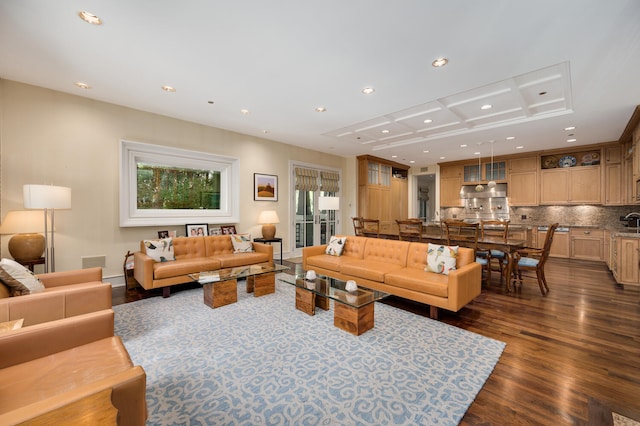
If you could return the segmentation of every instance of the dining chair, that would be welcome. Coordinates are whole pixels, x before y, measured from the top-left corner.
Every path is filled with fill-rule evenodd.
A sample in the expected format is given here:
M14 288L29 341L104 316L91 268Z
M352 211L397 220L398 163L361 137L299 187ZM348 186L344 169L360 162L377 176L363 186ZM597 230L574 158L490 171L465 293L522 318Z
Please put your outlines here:
M546 295L549 291L549 289L544 272L544 268L549 255L555 232L559 224L555 223L549 226L546 236L544 244L542 248L524 248L516 251L514 257L513 283L515 288L516 278L520 283L520 287L522 287L523 279L523 273L528 271L535 272L535 277L538 283L542 295ZM524 278L535 278L525 274Z
M468 223L462 220L448 219L443 221L448 245L458 245L475 249L474 250L476 262L482 266L483 277L483 281L489 284L491 279L490 255L485 256L487 257L478 256L478 242L480 231L480 223Z
M413 241L422 242L423 228L423 223L421 219L412 219L398 220L397 218L398 232L399 240L404 241Z
M508 239L508 232L509 220L481 220L480 224L481 228L481 240L487 237L496 237L501 239L506 243ZM494 260L497 261L498 270L500 273L500 283L502 284L504 277L504 270L505 263L508 259L504 251L493 249L489 250L489 259L490 267L493 271L493 264L495 264Z
M364 236L364 230L362 224L362 218L360 217L352 217L352 218L354 229L355 236Z
M359 218L363 228L363 234L366 236L374 236L379 238L380 230L380 221L377 219L371 219Z

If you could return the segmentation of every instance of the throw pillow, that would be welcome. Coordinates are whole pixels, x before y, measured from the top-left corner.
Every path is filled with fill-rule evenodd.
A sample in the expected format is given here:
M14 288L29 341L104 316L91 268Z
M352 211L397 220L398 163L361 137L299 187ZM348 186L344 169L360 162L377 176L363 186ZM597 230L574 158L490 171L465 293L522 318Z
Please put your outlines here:
M234 253L242 253L253 252L253 246L251 240L251 235L247 233L245 234L231 234L229 235L231 239L234 249Z
M172 238L162 238L164 239L148 240L144 240L144 244L146 248L146 254L153 259L158 262L174 261L175 257L173 243Z
M458 246L447 246L428 243L427 264L425 268L425 271L448 275L450 271L456 269L456 260L458 252Z
M0 277L5 285L11 288L12 295L17 296L40 292L44 291L45 287L42 283L29 269L15 261L10 259L2 259L0 262L0 267L2 270Z
M14 320L0 323L0 334L10 331L15 330L21 329L23 324L24 320L25 319L17 319L19 320Z
M332 236L329 241L329 242L325 251L326 254L334 256L341 256L344 246L347 237L340 237Z

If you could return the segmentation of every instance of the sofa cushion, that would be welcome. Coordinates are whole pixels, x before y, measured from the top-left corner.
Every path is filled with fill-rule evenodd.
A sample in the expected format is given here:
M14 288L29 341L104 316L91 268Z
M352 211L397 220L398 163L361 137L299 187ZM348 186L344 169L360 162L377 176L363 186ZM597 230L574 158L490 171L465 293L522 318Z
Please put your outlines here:
M439 245L430 243L428 244L427 263L424 271L433 272L440 274L448 275L450 271L456 269L456 265L458 250L458 246L453 246Z
M404 241L390 240L375 238L369 238L366 244L363 259L368 261L372 261L387 264L398 265L402 267L406 266L407 257L409 245L411 243Z
M45 288L41 281L26 267L11 259L2 259L0 262L0 267L4 273L0 273L0 277L5 285L11 288L12 295L16 296L34 293L42 292Z
M239 266L244 266L253 264L262 263L268 262L272 260L266 253L256 252L251 252L247 253L241 253L221 254L214 257L220 262L221 268L229 268Z
M384 282L385 274L403 268L403 266L398 264L381 262L377 260L362 259L364 260L355 260L341 264L340 273L355 277L364 278L373 281Z
M220 269L221 263L218 259L206 257L201 257L199 258L188 258L171 262L159 262L154 264L153 267L154 272L153 275L154 279L170 278L194 273Z
M326 254L320 254L322 255L311 256L307 258L307 268L310 269L313 267L321 268L333 271L340 272L340 267L344 264L351 261L356 261L360 260L360 259L345 255L341 256L334 256Z
M349 256L353 258L359 259L363 259L366 245L368 241L368 237L360 237L348 236L346 239L343 251L341 256Z
M385 275L385 284L418 292L443 297L448 297L448 284L449 278L447 275L430 272L413 268L404 268L399 270L393 271Z
M332 256L341 256L344 248L345 240L346 242L346 237L341 237L331 236L328 244L326 248L325 253Z
M172 238L162 238L164 239L144 240L144 245L146 250L146 254L153 259L158 262L162 262L173 261L175 260L174 250Z
M236 253L246 253L254 251L251 239L251 235L247 233L242 234L230 234L229 236L231 240L234 249L233 252Z

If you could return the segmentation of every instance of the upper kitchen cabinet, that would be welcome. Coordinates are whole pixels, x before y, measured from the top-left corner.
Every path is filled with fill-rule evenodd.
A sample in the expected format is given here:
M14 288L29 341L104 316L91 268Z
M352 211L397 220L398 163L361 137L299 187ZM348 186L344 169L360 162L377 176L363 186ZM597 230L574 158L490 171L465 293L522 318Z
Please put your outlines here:
M368 155L357 156L358 164L358 203L357 214L361 217L380 220L381 231L389 231L396 219L406 219L408 214L408 187L407 180L409 167L404 165Z
M540 187L540 205L574 204L602 204L602 184L603 180L601 164L601 149L592 149L587 151L569 152L541 156Z
M604 204L613 206L616 205L624 205L623 182L624 170L622 160L622 144L616 143L609 146L605 146L603 149L604 153L604 193Z
M640 106L637 106L619 140L620 143L623 147L622 174L623 188L626 188L623 192L623 204L640 204Z
M507 177L509 202L510 206L534 206L538 205L538 174L537 170L538 156L532 156L530 157L516 158L508 160L508 173Z
M463 205L460 196L460 192L463 181L463 165L448 165L446 166L440 166L440 207L462 207Z

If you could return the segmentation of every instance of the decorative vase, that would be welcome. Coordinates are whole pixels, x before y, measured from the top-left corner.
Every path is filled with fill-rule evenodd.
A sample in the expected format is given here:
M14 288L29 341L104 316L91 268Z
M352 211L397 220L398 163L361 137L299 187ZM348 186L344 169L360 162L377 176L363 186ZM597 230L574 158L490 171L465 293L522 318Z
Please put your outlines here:
M348 280L345 287L346 291L350 292L354 292L357 291L358 287L357 286L356 281L352 280Z
M316 274L314 270L310 270L306 272L306 279L309 280L315 280L316 278Z

